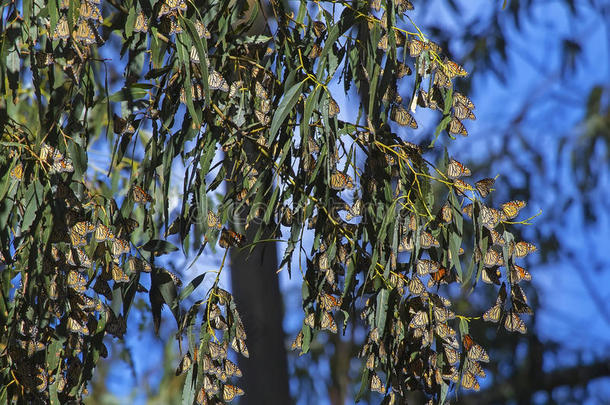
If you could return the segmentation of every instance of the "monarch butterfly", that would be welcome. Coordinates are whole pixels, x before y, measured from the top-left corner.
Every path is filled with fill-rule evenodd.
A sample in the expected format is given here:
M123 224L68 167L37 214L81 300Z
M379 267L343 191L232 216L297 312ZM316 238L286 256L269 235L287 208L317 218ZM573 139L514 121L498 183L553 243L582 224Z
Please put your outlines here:
M23 165L22 163L18 163L11 171L11 178L15 179L15 180L19 181L23 180Z
M229 92L229 87L227 83L221 74L216 71L210 70L208 77L208 84L210 89L215 90L219 90L225 92Z
M83 325L80 323L75 319L71 317L68 317L67 324L67 328L70 332L83 334L84 335L89 335L89 331L86 325Z
M504 260L501 254L496 250L492 248L488 249L484 257L484 263L485 267L489 267L500 266L504 264Z
M371 354L367 357L366 364L366 368L371 371L374 370L375 366L375 357L374 353L369 353Z
M456 179L465 176L471 176L471 170L464 165L458 161L452 158L449 162L448 168L447 169L447 173L448 177L452 179Z
M452 83L450 77L441 71L437 70L434 76L434 79L433 84L436 86L441 87L448 88L452 87Z
M36 341L31 339L27 341L19 341L19 346L20 344L21 348L26 350L27 351L27 355L28 357L32 357L35 353L45 349L46 347L42 342Z
M396 0L395 5L396 3L397 11L400 13L404 13L409 10L413 10L415 8L414 7L410 0Z
M332 189L340 191L346 189L353 189L354 186L351 178L347 175L338 171L336 171L331 174L330 181L330 185Z
M209 355L205 354L203 355L202 364L202 368L204 373L206 373L211 372L211 371L215 366L211 359Z
M304 336L302 330L297 334L297 335L291 345L291 349L293 350L300 349L302 348L303 338Z
M329 118L330 118L334 117L340 113L340 108L337 102L331 97L329 97L328 102L328 114Z
M117 283L128 282L129 278L127 274L125 274L121 267L114 263L112 263L112 272L111 270L112 275L112 279Z
M507 331L512 332L518 332L524 334L528 331L522 319L515 312L511 311L505 319L504 325Z
M346 218L348 221L354 218L355 217L361 216L362 206L362 200L358 199L356 199L352 205L353 206L349 207L348 211L346 214Z
M244 357L249 358L249 352L248 350L244 339L237 339L239 350L238 352L242 354Z
M245 340L247 336L246 337L246 333L243 324L239 318L237 318L236 333L236 337L237 335L238 339Z
M323 293L318 297L322 308L327 311L329 311L341 305L340 301L338 299L331 295L326 293Z
M505 244L505 240L500 233L494 230L495 229L490 229L492 230L489 230L491 236L492 242L495 245L503 246Z
M241 247L243 244L245 238L244 235L235 232L227 229L222 229L221 236L218 242L220 246L224 248L235 247Z
M335 321L331 313L329 312L324 312L321 317L320 324L322 330L328 330L332 333L337 333L337 326Z
M442 206L441 211L441 219L446 223L451 223L453 218L452 219L453 215L452 209L448 201Z
M481 273L482 279L482 281L488 284L493 284L500 285L500 281L501 273L499 269L495 265L494 267L496 268L484 268ZM498 266L501 265L500 263Z
M404 63L400 62L398 62L395 69L396 73L396 77L399 79L407 75L411 75L412 71L410 67Z
M455 349L448 345L443 345L444 352L448 363L451 364L456 364L459 360L459 352Z
M85 45L90 45L96 43L96 37L92 28L88 20L81 20L78 24L75 39Z
M217 377L221 382L225 382L226 381L228 377L225 372L223 368L220 366L216 367L214 367L211 371L211 373Z
M409 54L411 57L415 57L419 56L424 49L424 42L421 41L417 39L411 39L408 43L409 50Z
M255 84L255 92L256 96L264 99L268 99L268 95L267 91L262 84L258 81L256 81Z
M461 104L463 105L470 110L476 109L475 108L475 106L473 102L466 96L458 92L454 92L453 95L453 104L454 108L457 104Z
M402 102L402 98L398 92L396 87L393 86L389 86L383 96L382 100L385 104L391 102L399 104Z
M398 248L398 253L403 252L412 251L414 247L413 240L410 236L411 235L405 235L400 242Z
M528 242L522 241L516 243L514 247L516 256L519 257L524 257L530 253L536 252L537 248L534 244Z
M439 337L443 339L447 337L456 335L456 334L455 330L454 330L446 324L444 323L440 323L436 325L435 329L436 333Z
M41 149L41 154L40 156L41 160L47 160L49 157L51 161L63 160L64 158L63 154L57 149L45 143L43 143Z
M211 39L211 34L208 30L203 23L198 20L194 24L199 37L202 38Z
M70 229L73 231L77 233L82 236L86 235L94 231L96 227L94 224L88 221L81 221L74 224L74 226Z
M422 232L420 236L420 244L422 249L428 249L434 246L435 247L440 247L440 245L438 241L433 237L431 233L427 232Z
M242 377L242 372L239 368L235 363L228 359L226 359L224 365L224 370L227 376L232 377L230 376Z
M468 74L463 67L456 63L456 62L448 60L444 65L443 65L446 71L449 78L452 78L458 76L465 76Z
M54 40L60 39L61 40L65 40L69 38L70 34L70 33L67 20L65 16L61 16L59 20L52 36Z
M476 120L476 117L472 111L462 104L460 102L459 104L455 104L453 108L453 116L458 119L461 120L468 119L472 120Z
M56 173L73 172L74 170L73 164L68 158L60 160L55 160L52 165L51 167L51 171Z
M372 391L376 391L382 394L385 394L386 389L381 380L377 374L373 373L371 379L370 387Z
M312 28L315 35L318 38L322 37L326 31L326 25L321 21L314 21L312 25Z
M468 133L465 127L459 119L454 116L451 120L449 126L448 130L450 134L458 134L463 136L467 136L469 134Z
M148 24L147 19L143 12L141 10L137 15L133 32L137 32L146 33L148 30Z
M417 261L416 270L417 268L417 274L421 276L438 271L441 265L440 263L430 260L425 259L421 259Z
M513 303L516 301L519 301L525 304L527 304L528 300L527 297L520 286L515 284L511 286L511 295Z
M232 98L236 96L238 91L242 88L244 84L242 80L238 80L240 81L234 81L230 86L229 94L229 98Z
M487 377L485 372L479 363L470 359L466 359L464 369L476 376L483 378Z
M72 266L79 267L89 267L92 263L89 257L85 254L83 250L79 248L76 248L76 252L77 261L74 255L73 250L70 250L68 254L66 259L68 264Z
M108 240L112 240L114 239L114 235L107 226L106 226L102 224L98 224L96 227L95 232L95 240L98 242L102 242Z
M409 324L409 329L414 328L422 328L426 326L429 322L428 316L427 312L423 311L417 311L413 316Z
M467 357L472 360L474 361L489 362L489 357L487 353L480 345L473 343L469 349L466 350L468 350Z
M399 125L404 126L408 126L416 130L418 127L417 123L414 118L405 108L400 105L395 105L392 109L391 115L391 119L398 123Z
M208 375L205 375L203 379L203 389L211 395L215 395L219 390L218 384L216 380L213 381Z
M526 206L526 202L518 200L514 200L508 202L501 205L501 209L503 213L505 219L511 219L515 218L518 214L520 210Z
M520 266L516 265L512 265L510 271L511 283L518 283L522 280L529 281L531 281L531 274L524 268Z
M92 4L87 1L81 1L79 12L79 16L81 19L88 20L96 21L103 24L103 19L97 6Z
M291 208L287 206L286 205L283 209L281 213L281 219L280 221L282 225L287 226L291 226L293 222L293 212Z
M497 323L499 320L501 315L501 311L502 309L500 304L496 303L496 304L486 311L483 315L483 320L489 322Z
M178 287L181 287L182 285L182 281L177 274L174 273L166 269L160 269L165 273L171 278L173 283Z
M193 363L192 360L191 356L189 352L187 352L183 358L181 360L175 372L176 377L177 376L182 374L190 369Z
M441 268L441 269L431 274L430 275L430 280L428 280L428 288L432 288L435 284L448 283L445 279L445 277L450 273L448 273L446 268L442 267Z
M222 225L218 216L214 212L210 211L208 211L207 218L207 224L209 228L216 228L221 229Z
M182 27L173 17L170 21L170 26L169 35L178 34L182 33L183 32L183 28Z
M71 244L74 248L75 247L83 246L87 244L87 239L82 235L73 229L71 229L69 233L70 237Z
M501 215L499 211L485 206L481 206L481 222L487 229L492 230L500 223L501 219Z
M313 329L315 329L315 315L314 313L310 313L304 320L304 324L308 326Z
M492 188L495 182L495 178L485 178L481 180L480 180L475 183L475 187L476 189L483 198L487 197L487 196L492 190Z
M447 321L455 318L455 313L449 309L438 306L434 306L434 316L436 321L440 323L443 323Z
M149 194L143 189L137 185L133 185L132 190L132 194L133 198L136 203L144 203L144 204L152 201L152 196Z
M423 293L425 291L425 287L423 283L418 277L414 275L409 281L408 283L408 287L411 294L415 295L419 295Z
M255 116L260 123L264 126L265 126L269 125L270 121L270 117L261 111L255 110L254 112Z
M112 242L112 256L117 257L125 253L129 253L130 251L130 246L128 241L121 239L115 238Z
M240 396L244 394L244 391L240 388L236 386L226 384L228 385L224 385L223 390L223 400L226 402L231 402L235 397Z
M205 388L202 387L198 392L196 397L196 401L197 405L208 405L208 398L206 394Z
M444 99L437 86L433 86L429 92L423 91L425 90L420 89L420 92L418 96L418 102L421 106L429 108L435 110L439 109L442 110L444 109Z
M165 15L169 14L174 11L187 11L187 6L184 0L165 0L160 9L158 15L159 18Z
M226 340L222 345L209 340L208 345L210 355L213 361L214 360L225 359L227 356L227 344Z
M198 63L200 62L200 60L198 52L195 46L192 46L191 49L189 56L191 62ZM182 101L182 95L184 94L184 90L185 89L181 88L181 103Z
M34 383L38 392L42 392L46 390L48 385L48 372L42 368L41 367L37 367L38 372L35 376Z
M472 187L462 179L456 179L454 180L453 181L453 187L455 187L455 191L457 195L466 196L465 190L472 190Z

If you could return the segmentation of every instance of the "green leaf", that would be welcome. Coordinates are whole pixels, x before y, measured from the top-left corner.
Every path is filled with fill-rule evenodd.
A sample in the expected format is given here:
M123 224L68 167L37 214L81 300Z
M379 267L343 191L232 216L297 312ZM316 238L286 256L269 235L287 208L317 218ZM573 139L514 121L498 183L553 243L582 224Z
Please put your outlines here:
M192 293L201 283L204 280L206 273L204 273L197 276L191 280L188 284L181 292L179 296L179 300L182 301L189 297Z
M388 309L389 290L383 288L377 295L376 309L375 324L379 332L379 336L383 336L385 328L386 321Z
M172 252L179 250L176 246L169 242L163 240L151 239L144 245L141 248L146 251L150 252L156 256L160 256Z
M279 106L274 113L269 132L269 143L272 144L277 133L287 117L289 113L293 111L296 104L299 99L304 82L304 80L292 86L285 94Z

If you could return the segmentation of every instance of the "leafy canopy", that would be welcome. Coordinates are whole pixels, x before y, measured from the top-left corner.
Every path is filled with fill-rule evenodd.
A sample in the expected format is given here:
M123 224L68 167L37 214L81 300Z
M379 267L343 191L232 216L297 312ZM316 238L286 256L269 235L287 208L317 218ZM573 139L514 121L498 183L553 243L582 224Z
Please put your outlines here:
M203 299L188 300L207 274L199 275L183 287L180 276L163 267L180 247L195 258L208 249L250 248L269 236L287 242L281 266L291 272L295 258L303 277L303 326L292 347L305 353L322 329L338 334L358 312L369 332L363 347L362 395L370 389L384 394L387 403L400 403L408 391L419 390L439 404L456 388L478 389L488 355L467 331L471 318L454 313L447 295L458 285L469 291L481 280L500 286L497 300L482 319L505 324L506 330L526 333L521 314L531 312L518 282L531 276L514 261L536 249L527 242L515 242L509 229L525 202L511 201L494 210L483 202L494 186L494 178L467 184L468 168L433 147L439 135L468 135L462 120L474 119L472 101L454 90L453 82L467 73L419 30L408 14L413 7L409 1L300 2L294 11L273 0L263 10L258 2L165 0L155 1L26 0L3 3L0 71L2 82L0 180L1 301L0 372L2 401L25 402L38 399L57 403L82 398L99 358L108 356L105 340L123 337L135 297L147 293L157 332L164 304L175 317L183 358L177 372L185 374L184 403L229 402L244 392L230 381L242 373L227 357L229 349L248 357L245 331L232 295L218 285L225 259ZM438 122L431 145L413 144L418 109L438 110ZM341 107L335 98L342 90L358 97ZM314 236L311 247L303 244L306 233ZM264 34L251 34L262 21ZM177 187L171 179L177 175L184 180Z

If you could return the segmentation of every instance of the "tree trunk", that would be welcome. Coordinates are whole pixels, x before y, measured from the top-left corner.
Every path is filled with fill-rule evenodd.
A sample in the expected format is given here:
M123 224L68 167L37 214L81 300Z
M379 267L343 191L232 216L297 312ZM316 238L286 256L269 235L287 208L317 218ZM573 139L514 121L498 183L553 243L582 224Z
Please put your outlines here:
M286 355L283 326L283 304L276 272L278 263L275 243L259 244L250 255L247 249L241 252L232 248L231 257L231 276L234 296L246 330L249 358L239 357L239 365L243 372L244 389L246 393L240 403L248 405L290 404ZM251 226L246 235L256 232L255 226Z

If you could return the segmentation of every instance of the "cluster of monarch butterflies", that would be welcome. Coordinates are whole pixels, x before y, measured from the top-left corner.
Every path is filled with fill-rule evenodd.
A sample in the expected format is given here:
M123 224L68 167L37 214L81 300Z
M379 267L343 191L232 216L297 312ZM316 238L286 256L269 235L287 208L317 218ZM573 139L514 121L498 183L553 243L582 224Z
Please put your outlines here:
M215 286L210 291L204 310L205 316L204 323L206 331L197 345L193 350L193 356L190 351L185 354L176 370L176 375L186 373L196 363L202 373L192 373L193 385L197 387L195 402L199 405L215 404L217 399L227 403L244 394L242 389L231 383L230 379L234 377L241 377L242 373L238 366L228 358L228 351L229 347L238 354L249 357L249 353L245 342L247 337L244 326L239 315L232 295L227 291ZM197 308L204 302L200 300L188 313L181 327L182 331L195 320Z
M6 348L7 358L14 368L14 380L30 398L48 400L49 387L53 385L62 401L70 401L87 393L81 374L85 362L89 362L95 346L95 354L106 358L108 351L101 339L106 333L121 338L126 330L126 320L122 314L117 314L108 306L114 295L109 282L114 281L114 289L126 287L132 281L137 292L147 292L146 288L135 281L136 274L152 272L151 266L146 260L131 254L130 235L140 226L134 219L123 218L115 208L113 219L107 225L98 216L102 210L93 196L83 205L69 185L71 176L65 177L55 175L73 172L71 160L53 146L43 142L36 159L27 159L36 163L47 173L55 191L49 197L58 213L62 213L61 225L55 225L47 249L37 252L41 260L40 272L28 271L29 277L20 279L23 286L34 283L38 286L39 303L50 316L42 320L36 312L20 317L16 339ZM134 202L145 204L153 199L142 187L134 185L131 189L131 196ZM23 164L19 163L11 170L11 176L19 181L24 179ZM17 251L13 257L3 263L13 267L19 264L21 252ZM51 366L45 356L50 350L57 363ZM31 186L27 184L19 184L17 191ZM58 341L57 336L65 338ZM173 282L179 285L179 279Z
M391 103L390 118L401 126L417 129L418 125L415 119L411 113L415 111L417 105L431 109L444 111L447 92L453 90L453 78L462 77L468 74L464 68L455 62L445 57L441 60L442 48L435 43L416 36L409 38L404 34L403 30L393 29L396 48L406 47L410 57L416 59L417 75L423 78L430 77L430 83L428 92L421 88L416 88L416 95L410 105L410 110L402 105L402 98L398 92L395 82L390 85L383 97L384 102ZM462 122L465 119L477 119L473 113L474 105L466 96L453 91L450 120L447 124L448 134L458 134L466 137L468 133ZM377 47L387 53L389 46L386 11L378 18L374 14L369 15L369 28L379 23L384 32ZM412 69L403 62L397 61L394 78L399 79L412 73ZM413 9L412 3L406 1L395 2L397 15L401 15L406 12ZM371 6L373 10L379 11L380 8L374 2ZM368 72L364 71L365 75L370 81Z
M103 17L99 6L102 0L81 0L78 12L78 19L74 27L74 32L70 32L70 25L68 19L68 11L70 2L66 0L60 1L60 9L62 13L56 25L52 35L52 40L59 40L66 43L71 37L80 44L86 46L97 44L99 45L103 42L99 34L98 29L99 25L103 22Z

